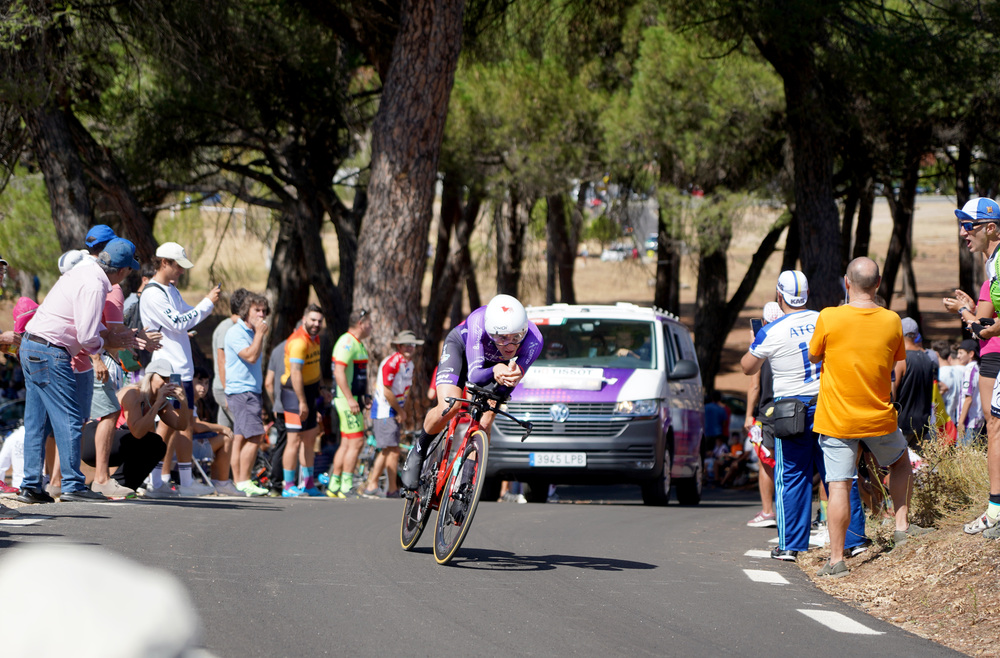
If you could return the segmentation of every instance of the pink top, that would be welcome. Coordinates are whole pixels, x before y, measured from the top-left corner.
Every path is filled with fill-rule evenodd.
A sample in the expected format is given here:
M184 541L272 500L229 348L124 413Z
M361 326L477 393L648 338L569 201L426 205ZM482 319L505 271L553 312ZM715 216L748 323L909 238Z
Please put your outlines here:
M17 301L12 311L14 319L14 331L19 334L23 334L27 324L34 315L38 305L34 300L26 297L20 297Z
M980 356L991 353L1000 353L1000 336L985 340L980 340ZM986 280L982 285L979 297L979 301L988 301L992 303L990 293L990 281ZM994 310L993 317L998 316Z
M104 345L99 333L102 329L101 315L111 284L107 276L95 261L80 265L61 277L52 288L26 327L26 332L44 339L56 345L65 347L71 356L79 353L98 354Z

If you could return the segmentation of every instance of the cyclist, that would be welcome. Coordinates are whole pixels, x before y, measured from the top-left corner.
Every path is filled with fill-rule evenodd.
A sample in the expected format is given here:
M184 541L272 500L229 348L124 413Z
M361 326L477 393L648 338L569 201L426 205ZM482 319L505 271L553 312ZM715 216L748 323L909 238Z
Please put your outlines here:
M400 473L400 478L404 487L411 490L416 488L426 453L435 436L445 429L449 421L461 410L458 404L450 409L446 398L460 398L466 382L482 385L495 381L498 385L497 392L508 392L520 382L528 368L541 355L543 340L537 327L529 321L523 306L515 297L502 294L496 296L485 306L475 310L448 334L443 345L436 376L437 404L426 413L422 429ZM488 436L494 413L485 413L479 423Z

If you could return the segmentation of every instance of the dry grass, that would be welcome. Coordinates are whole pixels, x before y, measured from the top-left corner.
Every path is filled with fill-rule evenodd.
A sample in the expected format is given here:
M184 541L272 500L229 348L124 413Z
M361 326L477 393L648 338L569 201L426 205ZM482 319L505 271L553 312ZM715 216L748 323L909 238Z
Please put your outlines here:
M893 523L869 518L867 532L876 545L860 556L847 560L852 574L839 580L816 580L818 586L829 594L858 606L870 614L916 634L970 655L1000 656L1000 583L997 578L1000 561L1000 542L963 534L962 525L980 512L989 489L984 448L977 446L952 446L933 440L922 446L924 465L915 479L911 508L911 521L939 528L935 533L909 540L904 546L892 546ZM822 549L800 556L799 566L812 576L829 557L829 549Z

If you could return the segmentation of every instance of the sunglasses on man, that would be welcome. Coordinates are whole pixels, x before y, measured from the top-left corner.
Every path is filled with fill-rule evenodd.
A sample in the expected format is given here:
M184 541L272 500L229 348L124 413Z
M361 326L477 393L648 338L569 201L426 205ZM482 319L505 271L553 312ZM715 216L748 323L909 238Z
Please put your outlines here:
M990 223L989 221L959 221L960 227L967 232L971 232L973 229L975 227L983 224Z

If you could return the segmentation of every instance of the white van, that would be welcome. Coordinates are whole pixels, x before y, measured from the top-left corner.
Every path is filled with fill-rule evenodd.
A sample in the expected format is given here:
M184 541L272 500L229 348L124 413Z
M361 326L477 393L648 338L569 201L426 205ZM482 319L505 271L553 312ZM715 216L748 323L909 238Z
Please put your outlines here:
M559 304L527 308L528 317L539 327L545 342L543 353L513 392L506 408L517 418L533 422L535 428L524 444L519 440L523 432L511 421L498 417L493 424L485 497L498 491L500 480L518 480L529 485L526 495L532 502L544 502L549 484L640 484L645 504L666 505L672 486L681 505L698 505L702 488L703 388L691 335L675 316L661 310L621 302L615 306Z

